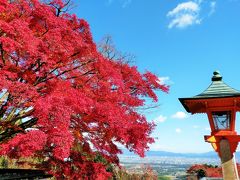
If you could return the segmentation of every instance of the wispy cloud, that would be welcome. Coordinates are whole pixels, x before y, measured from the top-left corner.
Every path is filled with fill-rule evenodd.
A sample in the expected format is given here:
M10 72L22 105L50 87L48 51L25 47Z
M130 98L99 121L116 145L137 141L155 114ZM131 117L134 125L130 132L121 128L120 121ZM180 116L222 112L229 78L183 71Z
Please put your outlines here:
M166 76L164 77L158 77L158 82L160 85L167 84L169 85L172 84L174 83L170 80L170 77Z
M215 14L216 8L216 1L212 1L211 3L210 1L210 9L209 16L211 16L214 12Z
M173 18L172 19L169 24L168 27L169 28L177 27L178 28L184 28L191 25L195 24L199 24L201 23L201 19L199 18L199 14L200 8L198 3L191 1L187 2L186 2L178 4L174 9L168 12L167 17Z
M188 117L188 116L185 112L179 111L177 112L171 116L172 118L179 119L184 119Z
M216 1L205 0L192 0L194 1L189 1L178 4L176 7L167 13L167 17L171 19L168 25L169 30L170 29L175 27L176 28L181 28L181 29L185 28L189 26L200 24L202 23L203 17L201 13L202 13L203 4L207 4L208 6L208 15L211 16L216 10ZM210 11L209 9L210 6Z
M122 8L124 8L131 4L132 0L107 0L107 1L109 5L117 1L121 4Z
M176 128L175 132L176 130L176 133L181 133L183 131L179 128Z
M132 0L124 0L122 6L124 8L128 6L130 3L131 5Z
M166 118L168 117L161 115L159 116L153 120L155 123L162 123L166 121L168 119Z
M172 10L173 11L168 12L168 16L172 16L179 15L177 14L184 12L182 11L189 12L198 12L199 10L199 6L196 2L190 1L188 2L186 2L178 4L177 7Z

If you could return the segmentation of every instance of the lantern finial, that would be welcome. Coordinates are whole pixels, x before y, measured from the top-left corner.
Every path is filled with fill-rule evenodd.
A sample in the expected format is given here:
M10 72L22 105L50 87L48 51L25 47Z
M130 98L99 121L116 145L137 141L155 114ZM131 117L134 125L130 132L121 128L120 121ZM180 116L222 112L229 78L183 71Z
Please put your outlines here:
M221 81L222 79L222 77L219 71L217 70L213 72L212 82L213 81Z

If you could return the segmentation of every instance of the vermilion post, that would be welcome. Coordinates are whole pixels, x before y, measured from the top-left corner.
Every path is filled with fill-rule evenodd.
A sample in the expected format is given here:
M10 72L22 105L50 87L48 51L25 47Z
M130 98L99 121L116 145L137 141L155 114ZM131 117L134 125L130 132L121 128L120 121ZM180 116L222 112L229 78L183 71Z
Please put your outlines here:
M236 112L240 110L240 92L232 88L226 84L222 81L222 77L218 71L213 72L212 83L203 93L189 98L178 98L186 110L188 112L193 114L198 113L206 113L208 116L209 122L211 129L211 134L204 137L206 142L210 143L221 159L222 164L223 176L225 180L237 180L239 179L234 158L234 154L236 150L240 137L235 130L235 122Z

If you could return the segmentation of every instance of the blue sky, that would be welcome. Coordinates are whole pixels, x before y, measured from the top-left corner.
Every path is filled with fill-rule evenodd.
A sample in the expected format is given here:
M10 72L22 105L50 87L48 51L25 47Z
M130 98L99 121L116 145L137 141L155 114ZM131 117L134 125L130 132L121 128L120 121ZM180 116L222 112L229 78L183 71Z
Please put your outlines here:
M148 120L155 120L157 125L155 130L153 136L157 138L155 144L151 145L151 150L165 150L175 152L206 152L212 150L211 145L203 141L203 136L210 134L208 121L206 115L191 115L187 114L177 99L180 97L189 97L200 93L210 85L212 74L214 70L219 70L223 76L223 80L229 85L240 90L240 17L240 0L195 0L190 1L164 0L153 0L149 1L143 0L75 0L75 8L72 10L78 17L86 19L90 25L95 42L99 42L104 36L109 35L112 37L117 49L123 52L133 53L136 57L135 63L141 72L148 70L156 74L165 80L171 87L169 94L158 93L160 106L156 109L146 112ZM237 122L237 130L240 134L240 122Z

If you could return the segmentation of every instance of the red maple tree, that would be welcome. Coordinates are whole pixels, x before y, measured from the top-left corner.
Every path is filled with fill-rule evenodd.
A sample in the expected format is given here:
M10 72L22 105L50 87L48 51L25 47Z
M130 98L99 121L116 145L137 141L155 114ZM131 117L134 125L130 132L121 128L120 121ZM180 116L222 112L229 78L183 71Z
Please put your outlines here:
M221 166L218 166L214 165L216 166L205 164L194 164L196 165L192 165L188 170L187 168L187 173L190 174L195 175L199 175L197 174L201 171L200 170L205 172L205 175L206 177L221 178L223 177L222 170ZM240 174L240 164L236 163L238 174Z
M205 164L194 164L196 165L192 165L187 171L188 174L192 174L197 175L202 171L205 172L205 176L208 177L213 177L218 178L222 177L222 168L218 166L216 166Z
M38 168L44 168L58 178L83 179L87 178L94 179L105 179L112 174L106 171L109 163L118 164L117 154L122 152L115 143L120 143L130 150L142 156L148 148L148 143L155 141L149 136L155 124L147 122L145 117L138 112L137 108L145 105L146 98L151 98L157 102L157 97L154 90L168 91L168 86L159 84L157 76L149 72L141 74L135 66L131 66L124 61L111 59L104 56L99 52L92 38L88 22L64 11L69 1L54 0L43 3L39 0L0 0L0 87L2 91L0 97L0 136L1 144L0 151L2 155L7 155L12 158L29 157L42 159L42 163L38 164ZM100 161L99 156L104 159Z
M223 177L222 168L221 166L212 165L204 164L196 164L192 165L189 169L188 167L187 172L189 175L194 175L198 176L199 172L202 171L204 172L206 177L218 178L222 178ZM238 163L236 164L237 168L238 174L240 174L240 164Z

